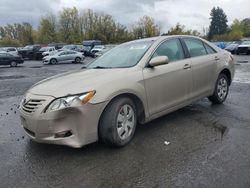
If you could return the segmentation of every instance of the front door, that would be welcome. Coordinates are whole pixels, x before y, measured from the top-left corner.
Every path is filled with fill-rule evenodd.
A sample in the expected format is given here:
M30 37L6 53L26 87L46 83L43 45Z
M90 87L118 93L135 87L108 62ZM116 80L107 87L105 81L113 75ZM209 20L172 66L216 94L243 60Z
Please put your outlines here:
M192 76L191 71L190 60L185 59L183 49L179 39L170 39L165 41L157 48L152 57L161 56L168 56L169 62L168 64L154 67L152 68L148 67L144 68L143 72L144 78L144 82L147 96L149 112L151 116L155 114L179 105L186 102L189 96L189 94L192 88Z

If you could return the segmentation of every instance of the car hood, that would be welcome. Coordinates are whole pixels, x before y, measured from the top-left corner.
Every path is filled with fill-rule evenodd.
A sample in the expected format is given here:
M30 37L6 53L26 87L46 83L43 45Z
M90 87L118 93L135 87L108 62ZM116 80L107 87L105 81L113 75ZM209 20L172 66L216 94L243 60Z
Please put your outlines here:
M111 82L125 76L128 69L124 68L125 69L85 69L74 71L69 72L57 75L47 79L41 81L31 87L28 92L38 95L44 95L56 97L56 98L65 96L70 95L78 94L98 89L98 86L102 86L105 84L112 84Z

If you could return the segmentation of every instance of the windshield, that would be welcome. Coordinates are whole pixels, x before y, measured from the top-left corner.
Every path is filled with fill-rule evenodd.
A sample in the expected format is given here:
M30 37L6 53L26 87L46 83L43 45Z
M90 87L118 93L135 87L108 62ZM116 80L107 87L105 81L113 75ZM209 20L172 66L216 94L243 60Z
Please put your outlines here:
M238 44L231 44L226 47L228 48L233 48L238 46Z
M63 49L70 49L74 48L74 45L67 45L62 48Z
M146 52L149 48L153 42L154 41L141 41L139 42L132 42L123 44L109 51L92 63L87 67L89 68L123 68L135 66Z
M99 49L103 48L103 46L94 46L94 48Z
M47 51L51 48L48 47L43 47L38 51Z
M250 41L245 41L241 44L244 45L250 45Z
M83 46L83 49L87 51L90 51L91 50L91 46Z

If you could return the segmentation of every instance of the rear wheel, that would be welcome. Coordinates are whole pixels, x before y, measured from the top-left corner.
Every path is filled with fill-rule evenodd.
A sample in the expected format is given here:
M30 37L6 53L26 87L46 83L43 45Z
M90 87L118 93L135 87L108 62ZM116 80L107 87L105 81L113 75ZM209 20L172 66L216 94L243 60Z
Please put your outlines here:
M105 142L105 143L113 146L120 147L124 146L129 143L132 139L133 138L136 127L137 121L136 108L132 100L124 97L125 98L118 98L111 102L104 111L99 124L99 136L101 140Z
M225 74L221 73L218 78L216 84L213 95L207 98L211 101L211 102L215 104L219 104L223 103L226 99L228 94L229 87L229 83L228 78Z
M54 65L57 64L57 60L53 58L53 59L50 60L50 64Z
M12 67L17 67L17 62L13 61L10 63L11 68Z

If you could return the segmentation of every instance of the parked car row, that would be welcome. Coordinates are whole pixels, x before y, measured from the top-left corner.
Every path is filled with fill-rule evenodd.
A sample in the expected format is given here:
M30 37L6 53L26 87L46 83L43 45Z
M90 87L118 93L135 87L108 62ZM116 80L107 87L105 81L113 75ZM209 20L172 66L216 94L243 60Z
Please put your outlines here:
M12 55L14 56L6 56L10 57L14 57L21 60L19 61L14 61L14 62L9 58L10 60L8 62L13 64L10 66L16 66L18 63L23 62L24 59L29 59L42 60L44 64L56 64L62 62L67 62L80 63L84 60L85 56L89 56L94 58L102 55L108 51L116 45L101 45L101 41L95 40L88 40L90 41L85 41L84 40L83 45L76 45L74 44L66 45L62 43L51 43L47 45L49 46L43 47L38 44L33 45L29 45L22 48L8 47L4 47L0 48L0 52L4 52ZM6 64L6 62L5 62L1 64Z
M221 48L226 50L232 53L232 54L236 54L238 55L243 54L250 55L250 41L248 40L244 41L238 41L223 43L225 42L214 42L214 44Z
M67 45L63 43L51 43L44 47L38 44L30 45L21 48L9 47L4 47L0 48L0 51L3 51L8 52L12 54L17 55L19 54L23 59L27 59L42 60L44 56L53 55L58 52L70 50L82 53L85 56L89 56L93 58L101 55L110 49L111 49L111 45L106 46L102 45L102 42L98 40L87 40L82 42L84 43L80 44L69 44Z

